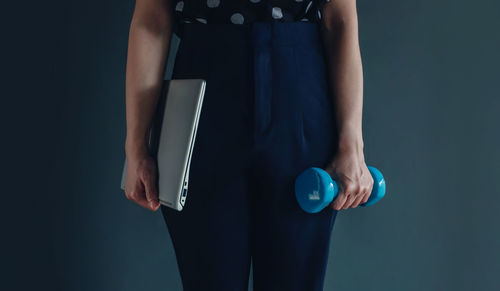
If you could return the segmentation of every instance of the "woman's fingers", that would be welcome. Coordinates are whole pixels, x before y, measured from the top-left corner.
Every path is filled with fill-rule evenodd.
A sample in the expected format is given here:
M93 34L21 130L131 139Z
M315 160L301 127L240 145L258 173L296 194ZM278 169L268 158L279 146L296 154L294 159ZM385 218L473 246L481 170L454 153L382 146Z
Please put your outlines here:
M343 189L343 193L345 197L345 199L341 205L340 204L340 209L344 209L343 210L347 209L352 202L355 197L354 198L355 192L355 187L353 183L349 181L344 181L342 189Z
M333 204L333 208L336 210L341 210L346 201L348 197L344 192L342 192L336 197Z
M156 179L156 165L151 157L147 157L140 160L130 160L127 169L127 176L126 197L130 200L147 209L155 212L160 206L157 189Z
M130 200L149 210L154 211L159 210L157 209L161 206L159 202L153 203L150 202L147 197L146 183L145 184L139 177L133 185L131 190L126 189L125 194L126 198Z
M148 209L153 210L153 209L150 204L147 200L145 193L144 187L142 183L138 182L132 190L128 192L126 192L126 197L130 200L138 204L143 207Z
M145 195L141 195L139 194L135 196L135 199L133 199L134 202L147 209L153 210L151 205L147 200L145 197Z
M151 171L146 173L143 175L143 181L145 188L145 196L150 206L151 210L155 210L159 207L158 194L156 184L156 179L155 175L156 174Z
M345 184L341 184L338 196L335 199L333 203L333 207L335 210L339 210L344 209L345 205L348 204L351 199L352 188L349 184L343 183Z
M362 184L359 196L356 200L352 205L353 209L361 204L366 203L370 197L373 186L373 179L369 173L368 173L365 178L362 182Z
M351 208L351 207L353 203L356 199L358 194L356 193L354 193L350 195L349 194L348 198L342 208L342 209L346 210L345 209Z
M358 195L351 205L352 208L355 208L359 206L366 196L366 192L362 193L359 195Z
M344 210L350 208L356 208L365 199L367 200L369 196L367 193L367 187L362 187L356 186L353 181L343 188L347 190L341 192L335 200L333 204L333 208L337 210L343 209Z
M373 190L374 182L374 180L370 173L369 177L369 181L370 181L368 186L367 193L367 194L365 198L362 203L366 203L370 197Z

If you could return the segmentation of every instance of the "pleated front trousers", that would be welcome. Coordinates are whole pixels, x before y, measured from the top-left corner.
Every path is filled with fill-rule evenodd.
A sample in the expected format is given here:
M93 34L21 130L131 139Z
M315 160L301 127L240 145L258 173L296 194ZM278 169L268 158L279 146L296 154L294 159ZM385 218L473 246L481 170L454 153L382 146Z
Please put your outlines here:
M337 211L330 207L315 214L305 213L297 203L294 192L294 180L304 170L311 166L324 168L336 154L337 138L332 95L328 79L327 65L318 22L256 22L251 25L187 23L181 25L179 35L182 39L176 55L172 79L202 78L206 80L205 97L192 156L189 178L189 187L185 208L181 212L162 206L161 210L173 243L184 291L233 291L248 290L250 267L253 266L253 288L259 291L309 291L322 290L326 270L333 227Z

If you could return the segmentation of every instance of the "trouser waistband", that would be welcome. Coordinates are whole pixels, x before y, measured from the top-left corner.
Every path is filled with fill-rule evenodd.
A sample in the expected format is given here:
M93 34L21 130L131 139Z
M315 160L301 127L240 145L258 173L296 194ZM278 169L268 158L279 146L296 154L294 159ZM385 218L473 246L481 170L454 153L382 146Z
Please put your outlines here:
M320 39L320 28L318 22L295 21L293 22L255 22L248 25L243 25L220 23L205 24L196 22L179 24L177 32L180 38L186 41L202 41L204 45L226 45L246 43L251 44L255 47L274 45L306 45L312 43L317 43Z

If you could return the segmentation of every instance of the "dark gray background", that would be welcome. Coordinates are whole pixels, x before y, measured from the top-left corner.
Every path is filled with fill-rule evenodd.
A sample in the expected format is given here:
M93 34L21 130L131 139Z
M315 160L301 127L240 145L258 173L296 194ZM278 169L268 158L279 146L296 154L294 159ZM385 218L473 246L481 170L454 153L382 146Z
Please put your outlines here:
M364 136L366 161L382 170L387 180L387 197L374 207L353 209L340 213L335 224L324 290L346 291L363 290L499 290L498 275L500 271L499 189L496 183L500 173L499 98L500 4L496 1L374 1L358 0L360 40L364 71ZM129 1L67 1L62 4L37 4L15 21L3 26L12 39L3 46L10 51L4 62L12 67L4 88L13 92L2 98L3 150L6 162L3 186L6 200L3 222L6 226L4 266L7 271L5 284L15 290L34 288L38 290L181 290L180 280L169 235L160 213L151 213L128 201L119 187L124 157L125 121L124 86L128 28L131 9Z

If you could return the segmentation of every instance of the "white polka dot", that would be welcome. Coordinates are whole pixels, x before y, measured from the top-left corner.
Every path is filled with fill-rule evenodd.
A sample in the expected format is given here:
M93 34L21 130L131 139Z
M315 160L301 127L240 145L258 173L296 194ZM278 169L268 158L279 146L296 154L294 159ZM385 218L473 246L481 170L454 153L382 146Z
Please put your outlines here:
M207 0L207 6L210 8L214 8L219 6L220 2L220 0Z
M297 2L303 2L305 0L294 0Z
M183 20L184 23L191 23L191 21L189 20Z
M249 0L251 1L249 2L256 3L260 2L260 0Z
M281 8L277 7L273 7L272 10L272 17L276 19L282 18L283 16Z
M306 7L305 12L309 12L308 11L310 8L312 4L312 1L310 1Z
M299 20L301 21L310 21L306 18L302 18L302 19Z
M319 10L317 11L318 17L320 20L321 18L321 12Z
M175 10L178 11L182 11L184 6L184 2L183 1L179 1L176 5Z
M197 21L205 24L207 23L207 20L202 18L196 18Z
M242 24L244 22L244 18L242 14L238 13L233 13L235 14L232 14L230 19L232 23L237 24Z

